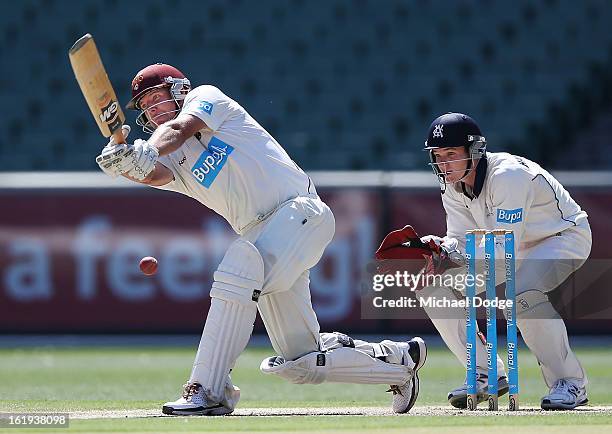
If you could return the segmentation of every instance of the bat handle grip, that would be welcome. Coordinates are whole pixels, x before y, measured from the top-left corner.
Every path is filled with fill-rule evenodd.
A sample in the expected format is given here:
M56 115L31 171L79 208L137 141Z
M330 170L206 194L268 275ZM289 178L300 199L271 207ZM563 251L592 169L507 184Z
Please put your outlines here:
M115 132L112 133L112 137L114 138L114 142L117 144L121 144L126 143L125 138L123 133L122 128L118 128Z

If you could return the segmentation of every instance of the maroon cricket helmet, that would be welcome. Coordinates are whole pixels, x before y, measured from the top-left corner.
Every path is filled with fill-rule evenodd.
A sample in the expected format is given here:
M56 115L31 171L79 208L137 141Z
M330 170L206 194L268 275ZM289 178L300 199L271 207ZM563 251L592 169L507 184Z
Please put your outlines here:
M141 109L138 105L139 100L144 94L153 89L162 87L166 87L170 88L172 97L176 100L182 100L191 88L189 81L181 71L170 65L161 63L157 63L148 66L139 71L132 80L131 89L132 98L126 106L127 109Z

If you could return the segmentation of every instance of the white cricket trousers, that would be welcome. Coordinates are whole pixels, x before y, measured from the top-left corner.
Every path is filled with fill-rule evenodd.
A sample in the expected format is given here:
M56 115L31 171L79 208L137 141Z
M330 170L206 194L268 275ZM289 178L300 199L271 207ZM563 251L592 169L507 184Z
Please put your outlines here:
M312 307L309 286L309 269L318 263L326 247L332 239L335 231L335 222L333 214L329 207L317 196L297 197L283 205L267 219L244 234L243 238L255 245L263 258L264 262L264 284L258 302L258 308L275 351L287 360L293 360L303 355L319 349L319 323Z
M516 264L517 325L526 344L538 360L547 386L551 387L558 379L569 378L581 386L585 386L588 382L586 374L570 347L564 321L556 315L551 303L547 301L541 303L540 312L536 311L530 317L530 312L526 312L525 319L519 312L522 298L534 290L544 294L553 290L563 283L568 277L583 265L590 253L592 238L588 220L583 217L577 224L556 235L534 243L521 246ZM426 308L425 310L447 345L461 363L465 365L466 351L465 312L463 308ZM454 298L458 296L457 292L445 287L428 287L419 292L420 297L432 296ZM477 370L486 374L486 346L477 339ZM503 360L497 356L498 375L506 375ZM497 272L498 284L504 281L503 272Z

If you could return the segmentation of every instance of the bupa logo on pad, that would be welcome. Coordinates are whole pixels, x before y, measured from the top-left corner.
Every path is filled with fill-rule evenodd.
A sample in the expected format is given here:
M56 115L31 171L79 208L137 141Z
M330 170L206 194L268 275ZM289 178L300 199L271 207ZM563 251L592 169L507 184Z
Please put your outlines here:
M523 211L522 207L517 209L509 210L501 209L497 209L497 222L511 224L521 222L523 218Z

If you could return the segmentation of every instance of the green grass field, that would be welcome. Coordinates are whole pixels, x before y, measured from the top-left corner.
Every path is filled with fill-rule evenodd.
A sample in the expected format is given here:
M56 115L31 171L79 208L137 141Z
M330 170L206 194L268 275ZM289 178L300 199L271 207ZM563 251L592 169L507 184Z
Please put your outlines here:
M90 411L159 410L164 401L176 399L189 373L195 348L58 348L37 348L33 349L0 349L0 412L31 412L35 411L80 412ZM522 432L611 432L612 412L587 411L525 414L513 417L507 414L490 415L480 411L478 418L458 411L450 415L419 416L415 415L401 416L237 416L219 418L185 417L113 418L71 420L69 432L180 432L223 431L320 431L335 430L358 431L403 431L409 428L423 432L431 432L433 428L441 432L480 432L493 429L502 433L520 424ZM258 369L260 361L272 352L265 349L249 349L239 360L233 375L234 382L242 389L241 408L274 408L377 407L389 405L390 397L384 386L347 385L343 384L295 385L261 374ZM463 381L464 371L446 348L430 348L427 364L420 372L422 389L416 406L447 406L445 397L448 390ZM589 396L592 406L612 406L612 349L581 347L577 352L590 377ZM520 353L521 406L538 406L540 398L546 391L537 363L527 351ZM8 432L55 432L49 428L34 430L9 428ZM507 397L501 397L500 408L507 406Z

